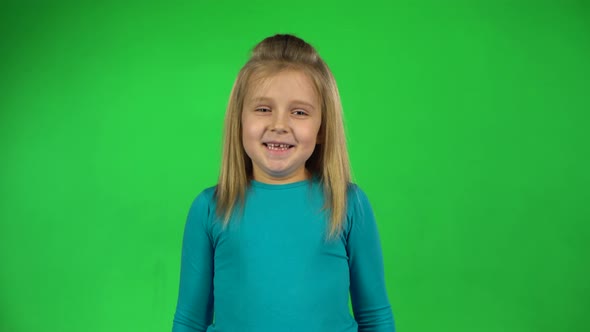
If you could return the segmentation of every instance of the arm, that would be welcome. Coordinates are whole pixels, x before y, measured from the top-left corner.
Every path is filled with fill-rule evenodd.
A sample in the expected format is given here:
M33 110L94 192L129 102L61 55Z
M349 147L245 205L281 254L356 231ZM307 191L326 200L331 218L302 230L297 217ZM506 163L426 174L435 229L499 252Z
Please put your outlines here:
M393 316L390 304L387 295L384 276L384 270L381 246L377 227L372 208L365 193L356 186L352 186L352 195L348 196L351 208L349 216L349 231L347 245L347 249L349 257L350 281L350 288L351 298L354 315L359 327L359 332L391 332L395 331Z
M172 332L190 332L205 331L213 319L213 248L207 227L209 213L209 203L206 195L203 191L193 202L190 208L185 227L182 247L180 281L178 300L172 328Z

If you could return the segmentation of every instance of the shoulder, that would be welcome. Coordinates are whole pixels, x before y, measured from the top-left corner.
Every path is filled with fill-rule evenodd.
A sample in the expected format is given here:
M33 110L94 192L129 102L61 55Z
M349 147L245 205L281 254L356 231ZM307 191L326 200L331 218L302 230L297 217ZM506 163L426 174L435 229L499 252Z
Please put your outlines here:
M204 189L196 196L195 201L208 202L212 202L214 201L215 193L217 186L217 185L209 187L208 187Z
M202 190L193 200L191 205L189 214L193 215L197 214L210 216L212 211L214 211L215 207L215 191L217 186L211 186L213 187L208 187Z
M367 195L364 190L354 183L350 183L348 186L347 195L347 215L346 226L349 232L352 228L365 227L374 221L374 215L373 210Z
M370 206L367 194L355 183L349 183L347 190L347 197L348 211L353 212L361 207L361 209L365 206Z

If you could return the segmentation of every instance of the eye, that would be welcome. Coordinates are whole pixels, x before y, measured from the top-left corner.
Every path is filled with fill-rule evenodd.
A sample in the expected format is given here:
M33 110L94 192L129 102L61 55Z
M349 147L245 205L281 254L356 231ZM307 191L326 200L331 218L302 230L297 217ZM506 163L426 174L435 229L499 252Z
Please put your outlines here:
M298 109L300 110L295 110L292 112L294 115L301 116L305 116L309 114L304 110Z
M257 112L266 113L271 111L270 108L263 107L259 107L254 110Z

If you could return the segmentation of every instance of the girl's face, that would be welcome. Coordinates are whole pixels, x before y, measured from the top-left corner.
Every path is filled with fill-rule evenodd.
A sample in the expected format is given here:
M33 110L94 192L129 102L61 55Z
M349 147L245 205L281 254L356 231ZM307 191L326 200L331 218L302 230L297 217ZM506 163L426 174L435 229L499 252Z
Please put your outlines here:
M286 70L269 77L251 90L245 98L241 117L242 125L242 138L244 149L253 162L253 176L255 180L267 183L287 183L305 180L308 176L305 167L305 163L312 154L315 148L321 121L321 112L319 99L312 82L306 74L300 71Z

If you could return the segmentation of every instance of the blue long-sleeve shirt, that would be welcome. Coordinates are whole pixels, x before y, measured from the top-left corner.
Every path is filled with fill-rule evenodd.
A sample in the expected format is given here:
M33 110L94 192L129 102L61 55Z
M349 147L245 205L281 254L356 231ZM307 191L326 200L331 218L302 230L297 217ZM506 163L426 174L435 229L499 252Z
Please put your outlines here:
M321 210L324 203L322 187L316 179L286 184L268 184L252 180L248 189L242 219L232 221L224 231L215 213L214 187L206 189L196 197L189 210L183 238L179 296L173 323L173 332L205 331L210 332L266 332L295 331L342 332L357 331L394 332L394 323L391 307L387 297L380 240L372 209L364 192L356 185L349 186L347 215L343 230L335 240L326 243L328 213ZM350 313L348 304L350 294L354 317Z

